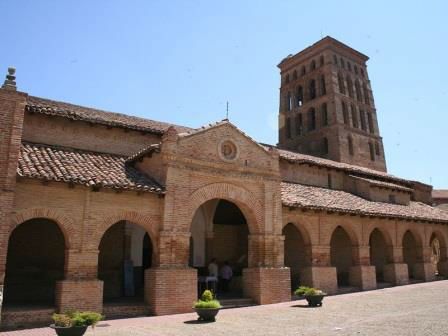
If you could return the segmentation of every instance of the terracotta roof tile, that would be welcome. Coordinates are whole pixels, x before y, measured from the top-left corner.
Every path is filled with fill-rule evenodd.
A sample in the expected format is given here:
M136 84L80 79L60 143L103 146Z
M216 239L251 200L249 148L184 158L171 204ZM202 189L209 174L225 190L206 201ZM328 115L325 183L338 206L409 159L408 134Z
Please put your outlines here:
M84 107L68 103L62 102L31 96L27 97L27 104L26 109L28 112L37 113L67 118L74 120L79 120L91 123L99 124L107 126L124 128L141 131L162 135L170 126L174 126L178 132L187 132L194 129L191 128L152 120L118 113L110 112L92 108Z
M163 193L163 188L148 176L134 168L126 164L127 157L123 156L79 150L53 146L23 142L21 148L17 173L20 177L34 178L43 180L67 182L93 187L120 189L159 193Z
M370 201L344 191L304 185L286 182L281 182L282 196L282 203L286 206L331 211L346 213L351 213L359 215L412 219L433 221L440 222L448 222L448 212L432 207L423 203L411 201L409 205L402 205Z

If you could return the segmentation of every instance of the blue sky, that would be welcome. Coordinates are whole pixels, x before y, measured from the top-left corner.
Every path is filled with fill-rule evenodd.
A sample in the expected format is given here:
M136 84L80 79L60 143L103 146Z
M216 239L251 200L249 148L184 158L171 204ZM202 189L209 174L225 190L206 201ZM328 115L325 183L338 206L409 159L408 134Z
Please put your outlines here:
M260 142L277 143L277 127L279 72L276 66L285 55L298 52L326 35L332 36L370 56L368 68L373 90L390 173L432 184L437 188L448 188L448 83L447 57L448 53L448 1L250 1L238 0L216 1L163 1L111 0L43 1L4 0L0 2L2 47L0 69L4 74L8 65L16 66L19 89L30 94L195 127L225 118L225 103L230 100L230 120Z

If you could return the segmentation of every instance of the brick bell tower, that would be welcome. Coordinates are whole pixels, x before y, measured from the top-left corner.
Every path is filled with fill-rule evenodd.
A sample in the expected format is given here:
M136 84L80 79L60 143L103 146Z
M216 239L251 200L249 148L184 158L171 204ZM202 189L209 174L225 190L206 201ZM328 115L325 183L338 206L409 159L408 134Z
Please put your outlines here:
M367 56L328 36L309 47L294 55L290 55L281 61L278 66L281 71L280 104L279 113L279 147L306 154L330 159L336 161L357 165L381 171L386 171L386 164L382 140L380 135L374 101L366 66Z

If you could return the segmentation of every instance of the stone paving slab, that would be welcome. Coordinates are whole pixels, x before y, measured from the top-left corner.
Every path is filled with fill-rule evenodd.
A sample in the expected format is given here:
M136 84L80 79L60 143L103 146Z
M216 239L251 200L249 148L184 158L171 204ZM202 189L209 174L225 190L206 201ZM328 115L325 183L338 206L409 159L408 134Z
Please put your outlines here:
M221 310L215 323L197 323L195 313L188 314L103 321L95 330L89 330L86 336L144 336L201 335L230 335L234 336L245 335L279 335L283 336L298 335L320 336L329 335L375 335L399 336L416 335L448 335L448 280L389 288L372 291L333 296L325 298L323 308L308 308L303 300L270 305ZM3 336L50 336L55 335L54 331L48 328L42 328L0 333Z

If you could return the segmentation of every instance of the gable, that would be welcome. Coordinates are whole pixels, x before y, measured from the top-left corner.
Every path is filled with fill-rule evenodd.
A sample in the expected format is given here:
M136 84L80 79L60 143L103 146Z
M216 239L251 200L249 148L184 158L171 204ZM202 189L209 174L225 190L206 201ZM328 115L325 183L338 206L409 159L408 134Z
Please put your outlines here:
M256 168L266 170L278 169L278 158L270 151L261 146L243 133L228 121L224 121L190 133L179 134L179 139L177 153L180 156L196 161L201 161L207 164L212 163L217 164L221 164L226 167L238 167Z

